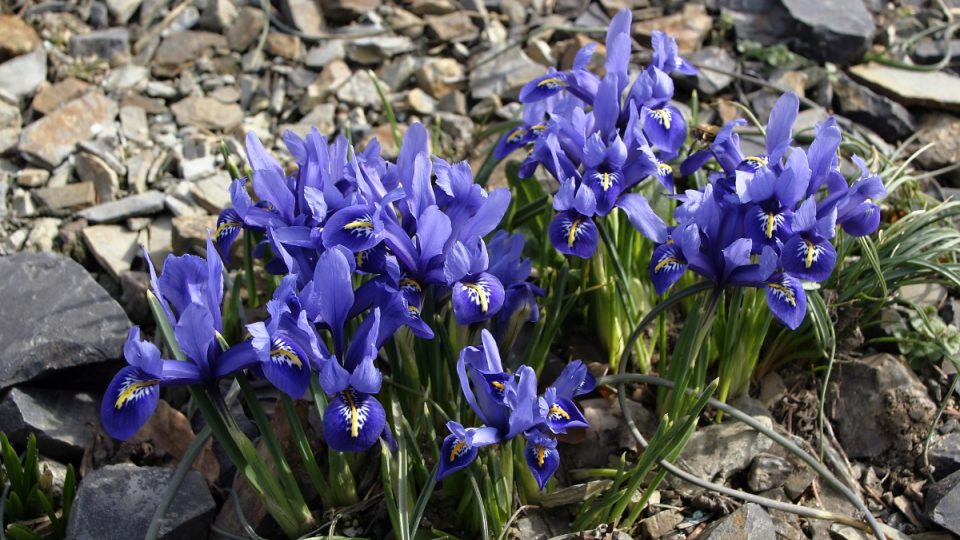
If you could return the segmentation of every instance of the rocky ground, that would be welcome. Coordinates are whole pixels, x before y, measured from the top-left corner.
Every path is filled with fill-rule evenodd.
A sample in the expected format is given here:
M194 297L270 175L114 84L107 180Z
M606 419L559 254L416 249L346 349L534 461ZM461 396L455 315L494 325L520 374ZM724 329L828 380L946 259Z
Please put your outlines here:
M654 28L676 34L682 52L703 70L699 76L677 81L684 101L695 88L700 99L700 122L719 124L741 113L728 100L744 101L763 119L780 92L790 89L806 99L801 124L810 128L829 111L840 115L842 125L885 151L906 141L906 152L934 143L914 164L937 175L945 192L960 184L960 79L948 56L941 71L917 71L862 60L863 54L889 47L901 63L939 63L959 42L923 33L960 14L955 1L809 0L402 0L284 0L251 4L238 0L27 0L5 5L0 20L0 255L0 341L0 430L21 442L33 430L52 470L63 472L63 463L80 463L86 473L71 526L77 538L108 538L145 527L161 494L149 487L166 478L193 438L187 419L173 408L161 409L141 438L116 448L97 429L98 389L109 379L129 325L150 320L143 294L147 280L139 244L158 265L167 254L195 251L229 200L221 146L241 155L243 134L251 129L280 156L283 130L344 134L361 145L376 136L388 156L396 151L375 78L404 125L419 119L434 130L440 155L481 164L495 138L478 139L484 129L519 116L519 87L549 67L569 67L576 49L601 34L578 33L572 29L604 27L617 8L633 9L635 38L643 44ZM960 534L960 413L951 405L927 466L917 461L919 445L947 382L943 372L921 380L897 358L881 354L839 367L828 409L835 431L832 465L890 526L925 540ZM755 433L729 421L698 432L683 462L691 472L768 496L853 513L840 498L815 481L811 472ZM752 505L737 507L731 500L671 484L640 527L647 538L858 538L858 532L799 520ZM816 384L803 372L768 374L749 410L803 439L816 428ZM230 477L211 450L184 486L183 505L172 508L162 530L163 538L190 538L207 530L225 493L211 497L206 483ZM584 404L594 429L589 435L611 450L632 445L608 399ZM519 537L550 536L567 527L544 511L518 521ZM241 530L228 510L216 520L224 529ZM581 466L607 466L595 453L581 456ZM144 469L118 464L133 456Z

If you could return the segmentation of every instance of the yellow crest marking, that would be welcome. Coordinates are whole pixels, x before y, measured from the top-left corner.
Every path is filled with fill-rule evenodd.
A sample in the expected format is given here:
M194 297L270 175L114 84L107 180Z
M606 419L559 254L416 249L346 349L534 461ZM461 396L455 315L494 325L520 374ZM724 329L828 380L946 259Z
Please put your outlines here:
M115 402L115 409L120 409L140 390L154 385L160 383L159 379L152 379L154 380L138 381L133 383L125 387L120 393Z
M792 291L787 287L781 284L777 283L769 283L767 286L770 288L780 292L787 298L788 303L792 306L796 307L796 300L794 295Z
M359 434L359 416L357 407L352 393L348 391L342 393L342 397L347 403L350 408L351 426L351 437L356 438Z
M270 356L272 357L276 355L284 357L297 367L302 367L302 363L298 356L293 352L281 349L272 349L270 352Z
M555 414L567 420L570 420L570 415L563 409L559 405L553 404L548 411L551 415Z
M479 301L482 312L486 312L489 308L489 298L488 294L481 285L473 283L463 283L463 286L468 289L473 291L477 296L477 300Z
M464 441L458 440L454 445L450 453L449 457L449 461L453 461L459 453L462 450L466 447L466 443Z

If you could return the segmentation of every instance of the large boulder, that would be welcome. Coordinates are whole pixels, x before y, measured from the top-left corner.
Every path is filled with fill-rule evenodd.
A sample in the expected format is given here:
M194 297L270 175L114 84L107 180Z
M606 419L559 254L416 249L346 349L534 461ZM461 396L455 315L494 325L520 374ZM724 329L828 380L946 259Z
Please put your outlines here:
M132 538L143 538L146 534L155 511L164 496L173 473L172 469L156 467L138 467L130 464L108 466L91 472L81 482L72 508L66 536L75 540L126 540ZM168 540L207 537L216 506L203 477L196 471L189 471L162 520L158 538Z
M753 41L765 46L784 44L798 53L822 62L831 62L843 65L854 63L861 58L873 41L875 26L871 15L862 0L719 0L718 5L734 23L738 41Z
M107 362L121 358L124 339L131 324L120 305L77 263L63 256L47 253L21 253L7 257L0 257L0 304L4 312L0 320L0 390L27 381L43 378L56 378L59 386L83 387L92 380L104 382L98 375ZM67 373L53 374L68 369Z
M30 434L36 435L39 450L44 456L65 461L79 462L86 447L92 439L99 421L99 397L90 393L43 388L30 387L26 388L13 388L0 402L0 431L8 435L13 443L19 445L25 444Z

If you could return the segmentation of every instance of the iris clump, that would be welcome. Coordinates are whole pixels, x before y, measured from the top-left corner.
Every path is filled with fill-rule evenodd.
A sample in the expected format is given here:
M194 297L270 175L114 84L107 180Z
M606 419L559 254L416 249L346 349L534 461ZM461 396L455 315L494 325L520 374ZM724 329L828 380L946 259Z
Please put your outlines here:
M522 256L524 236L495 230L511 202L508 189L487 191L475 183L468 165L430 157L424 126L416 124L409 129L396 164L382 159L376 141L358 153L341 137L329 143L315 130L303 140L289 133L284 138L298 165L297 173L288 176L253 134L246 138L254 198L248 190L249 178L236 179L230 187L233 207L222 212L204 258L188 255L166 259L159 279L153 272L153 291L171 325L185 361L161 359L157 347L140 339L139 329L132 330L124 354L130 365L117 373L102 407L103 422L111 436L127 439L150 417L158 402L160 385L197 384L216 394L218 381L244 370L265 379L291 398L302 398L314 378L330 399L323 413L323 431L329 447L339 451L364 451L380 440L395 446L384 408L377 398L383 379L377 360L381 348L402 326L423 340L434 338L435 331L421 315L426 299L435 299L430 311L449 310L459 325L487 323L501 336L515 323L540 318L536 298L545 292L528 281L532 265ZM247 339L228 347L223 339L224 262L241 231L261 236L252 253L265 259L265 270L281 277L266 307L267 319L246 325ZM520 404L532 407L536 400L535 377L529 367ZM460 454L484 443L483 430L475 437L462 430ZM500 441L517 434L505 430L490 441ZM570 402L563 402L570 413L582 418ZM544 448L547 465L557 459ZM538 424L527 422L521 431L534 429ZM493 233L489 247L483 238ZM494 340L485 329L484 339Z
M807 303L804 283L822 283L832 275L838 255L833 243L838 226L851 236L865 236L878 229L881 211L874 201L887 193L879 177L871 175L862 161L855 157L861 176L850 185L841 173L838 151L842 136L832 117L817 126L815 139L807 149L792 146L792 129L800 106L797 96L787 93L776 102L766 128L765 154L745 157L734 129L741 121L732 121L722 128L709 149L691 155L680 169L688 175L713 158L720 169L709 174L707 186L677 196L679 203L673 215L676 225L670 228L666 240L656 245L650 264L650 274L658 293L663 294L689 269L718 285L765 288L767 304L774 316L793 330L805 319Z
M506 135L495 150L496 157L502 158L519 149L526 149L527 156L520 168L520 177L530 177L540 165L560 183L553 202L556 215L549 227L550 240L560 253L590 259L599 243L595 221L618 209L625 213L633 226L649 239L660 242L666 238L666 226L642 194L630 191L649 178L656 178L662 188L671 194L674 188L673 169L668 163L677 158L686 140L687 128L683 115L670 101L675 91L670 73L694 74L697 70L679 55L676 41L662 32L654 32L652 39L654 53L651 61L631 85L628 68L632 45L630 34L632 13L622 9L611 22L606 38L606 59L602 78L588 69L596 44L586 45L577 53L572 70L561 72L552 71L527 83L519 94L524 107L524 122Z

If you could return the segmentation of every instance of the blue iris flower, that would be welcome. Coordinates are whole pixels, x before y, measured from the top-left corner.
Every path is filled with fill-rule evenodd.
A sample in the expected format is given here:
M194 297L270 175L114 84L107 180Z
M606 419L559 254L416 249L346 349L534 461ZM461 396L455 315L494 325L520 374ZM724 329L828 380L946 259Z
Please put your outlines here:
M522 435L526 441L525 455L527 463L542 490L559 465L555 435L565 433L567 429L588 427L588 423L573 401L575 396L591 392L597 383L585 366L579 360L569 363L554 383L538 396L536 375L530 367L522 366L514 373L504 372L495 339L485 328L481 333L481 347L464 347L458 360L457 369L464 397L483 425L479 428L465 428L457 423L448 423L449 434L442 443L437 481L463 468L476 459L480 447L505 442Z
M792 130L799 108L798 97L785 93L774 106L767 124L764 155L744 157L734 130L742 122L730 122L722 129L709 149L691 155L681 167L681 174L690 174L713 158L722 170L709 175L710 183L701 190L689 190L676 198L681 202L674 214L677 225L671 229L666 240L655 247L650 263L650 273L658 293L663 294L688 268L721 287L732 286L765 288L768 306L775 317L793 330L805 319L807 302L802 281L820 282L829 278L836 264L837 254L832 242L838 225L858 237L873 232L879 224L879 207L872 201L886 194L880 178L869 174L861 159L853 158L861 168L861 177L850 186L840 172L838 153L841 134L832 118L818 126L814 140L806 151L792 146Z

